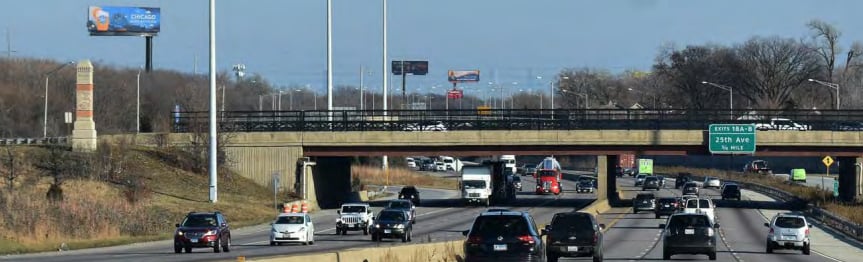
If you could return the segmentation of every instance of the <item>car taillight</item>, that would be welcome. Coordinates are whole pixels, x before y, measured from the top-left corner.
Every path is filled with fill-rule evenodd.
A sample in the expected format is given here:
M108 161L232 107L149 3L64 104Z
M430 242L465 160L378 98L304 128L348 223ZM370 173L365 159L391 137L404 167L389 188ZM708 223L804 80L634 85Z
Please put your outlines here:
M520 236L519 235L518 240L525 243L534 244L535 242L532 236L528 235L523 235L525 236Z
M598 242L599 234L598 232L594 234L593 239L593 243L595 246Z
M470 236L469 238L468 236L467 243L470 244L480 244L482 240L482 238L478 236Z
M769 233L772 234L774 233L774 229L772 228L770 228Z
M805 235L808 236L810 235L810 230L811 229L807 228L805 230Z

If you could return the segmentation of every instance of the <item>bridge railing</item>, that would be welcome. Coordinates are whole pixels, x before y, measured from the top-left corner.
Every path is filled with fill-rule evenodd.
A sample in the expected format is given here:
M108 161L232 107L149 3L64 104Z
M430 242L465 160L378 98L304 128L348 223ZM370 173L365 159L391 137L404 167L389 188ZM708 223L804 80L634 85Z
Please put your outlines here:
M562 109L548 110L526 109L492 109L486 110L351 110L259 111L228 111L218 112L219 129L225 131L258 132L285 131L393 131L426 130L422 127L439 126L431 130L561 130L588 129L624 129L657 130L663 129L706 130L710 124L736 124L765 123L773 119L786 119L798 124L808 125L812 130L863 131L863 110L714 110L710 109L690 110L678 109L656 110L634 109ZM193 112L174 112L174 132L187 132L206 131L208 112L197 111Z
M49 137L45 138L0 138L0 145L37 145L60 144L69 144L71 138L67 137Z

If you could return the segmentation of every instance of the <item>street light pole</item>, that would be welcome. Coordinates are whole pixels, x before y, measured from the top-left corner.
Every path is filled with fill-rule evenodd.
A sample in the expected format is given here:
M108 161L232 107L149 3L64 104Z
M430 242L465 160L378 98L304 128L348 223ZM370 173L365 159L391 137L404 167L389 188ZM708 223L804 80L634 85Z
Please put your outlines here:
M43 126L43 137L47 139L47 122L48 102L48 93L49 79L51 75L52 75L66 66L75 63L73 62L69 62L63 64L48 72L45 77L45 86L44 103Z
M815 79L808 79L808 81L817 83L834 89L835 91L835 110L838 110L840 105L839 88L839 84L823 81Z
M136 108L136 133L140 133L140 81L141 69L139 69L137 73L136 86L136 101L137 99Z
M216 21L215 0L209 0L209 80L210 84L209 88L210 92L209 101L209 150L208 158L209 166L208 170L209 176L209 199L211 203L217 203L218 190L217 183L218 179L217 172L217 130L216 107L216 83L217 79L216 64L216 32L215 27Z
M730 117L733 121L734 116L733 113L733 88L729 86L722 85L710 82L704 81L702 81L702 84L705 84L713 86L724 90L729 91L729 110L731 111L730 116Z

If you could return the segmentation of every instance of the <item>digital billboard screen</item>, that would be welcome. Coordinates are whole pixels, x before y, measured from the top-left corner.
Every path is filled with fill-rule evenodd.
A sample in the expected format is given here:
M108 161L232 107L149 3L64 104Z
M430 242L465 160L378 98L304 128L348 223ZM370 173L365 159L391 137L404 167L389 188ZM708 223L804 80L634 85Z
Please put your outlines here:
M480 81L480 70L449 70L448 75L448 82L476 82Z
M160 23L161 17L160 12L160 8L140 7L93 6L90 6L88 10L87 28L91 35L96 36L129 36L156 35L160 30Z
M411 75L426 75L428 72L428 61L392 61L392 71L394 75L410 74ZM404 65L405 70L403 72L402 65Z

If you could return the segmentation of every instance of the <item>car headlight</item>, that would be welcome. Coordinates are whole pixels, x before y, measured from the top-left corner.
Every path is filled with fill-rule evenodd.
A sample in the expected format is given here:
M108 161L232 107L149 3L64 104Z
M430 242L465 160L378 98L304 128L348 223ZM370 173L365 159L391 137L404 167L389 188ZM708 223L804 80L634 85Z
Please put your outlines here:
M374 227L376 228L380 228L380 224L375 224Z
M177 234L179 236L183 236L184 234L184 232L182 231L178 231Z
M216 231L214 230L210 230L208 231L204 234L205 236L208 235L215 235L216 233Z
M403 224L397 224L399 225L395 225L395 228L401 229L405 227L404 226Z

